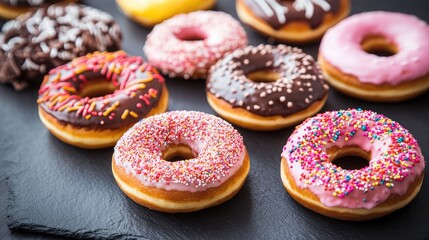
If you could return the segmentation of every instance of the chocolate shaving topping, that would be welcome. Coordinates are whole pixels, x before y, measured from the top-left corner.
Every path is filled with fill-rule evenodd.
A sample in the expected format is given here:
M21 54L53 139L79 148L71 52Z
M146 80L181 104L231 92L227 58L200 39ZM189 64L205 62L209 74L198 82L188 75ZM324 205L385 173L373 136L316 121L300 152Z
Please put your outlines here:
M213 66L207 81L207 91L230 104L234 108L242 108L248 111L261 116L272 116L277 115L286 116L304 109L326 96L328 87L318 65L311 56L303 53L301 49L291 47L283 45L274 46L268 45L260 45L256 47L252 46L241 49L235 51ZM259 82L253 81L246 76L251 73L263 70L267 70L278 73L279 78L272 82Z
M42 4L49 3L61 2L57 0L0 0L0 4L2 4L15 7L32 7L41 6Z
M3 64L0 67L0 83L12 83L16 90L20 90L26 87L29 83L41 81L43 75L52 68L66 63L77 57L82 56L95 51L114 51L119 49L122 36L119 26L110 15L99 10L89 7L77 4L55 4L48 7L39 9L22 15L16 19L9 21L4 24L0 38L0 60Z

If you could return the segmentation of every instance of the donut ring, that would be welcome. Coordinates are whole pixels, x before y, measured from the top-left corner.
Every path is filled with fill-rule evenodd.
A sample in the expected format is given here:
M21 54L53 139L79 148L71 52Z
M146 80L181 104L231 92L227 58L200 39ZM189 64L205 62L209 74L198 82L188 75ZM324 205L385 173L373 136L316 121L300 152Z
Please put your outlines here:
M172 78L177 77L182 77L186 79L205 79L210 67L226 54L247 45L247 37L245 31L237 21L229 15L223 12L207 11L198 11L187 14L181 14L169 19L154 27L153 31L148 35L144 50L150 64L160 69L164 75L165 74Z
M313 42L320 39L326 31L348 15L350 8L350 0L296 0L292 1L276 0L236 0L236 7L239 18L245 23L259 32L280 41L302 44Z
M237 50L220 61L211 69L207 82L207 98L210 105L217 113L230 122L242 127L254 130L275 130L295 124L318 112L323 106L326 101L328 92L328 86L325 82L317 64L310 55L303 53L301 49L289 47L284 45L273 46L269 45L260 45L256 47L251 46ZM271 74L275 75L272 82L264 80ZM249 75L262 80L261 82L251 80Z
M429 89L429 25L413 16L400 13L384 12L368 12L355 15L343 21L328 31L322 41L318 60L327 79L334 88L348 95L370 101L402 101L416 96L423 93ZM369 54L372 50L380 50L390 52L395 55L386 57Z
M219 118L205 113L185 111L174 111L152 116L141 121L134 126L118 141L113 155L112 166L113 174L119 186L126 195L139 204L155 210L166 212L190 212L217 205L233 197L243 185L249 171L250 165L249 158L241 136L231 125ZM167 159L179 154L189 159L172 162Z
M425 162L418 143L408 131L396 122L380 114L359 109L351 109L323 113L307 120L295 129L283 149L281 164L281 178L286 189L293 198L304 206L323 215L344 220L367 220L381 217L407 205L419 192L424 176ZM369 159L369 165L361 169L349 170L344 169L331 163L337 156L356 155Z
M141 118L165 111L168 104L168 92L163 79L156 69L146 63L139 57L129 57L122 51L111 53L95 53L75 59L68 64L60 66L52 70L45 77L39 91L39 115L43 123L51 133L66 143L83 148L100 148L113 146L122 135L126 131ZM105 92L114 92L109 95Z

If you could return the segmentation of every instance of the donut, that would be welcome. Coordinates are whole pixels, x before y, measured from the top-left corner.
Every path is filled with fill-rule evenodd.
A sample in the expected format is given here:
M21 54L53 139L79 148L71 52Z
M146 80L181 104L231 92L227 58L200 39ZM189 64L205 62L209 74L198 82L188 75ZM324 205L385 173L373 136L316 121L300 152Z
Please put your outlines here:
M350 96L370 101L392 102L405 100L418 96L429 89L429 25L414 16L398 13L377 11L357 14L346 19L328 31L321 42L318 61L328 81L335 89ZM373 53L378 51L387 52L387 56L379 56Z
M350 0L296 0L292 1L274 0L236 0L236 7L239 18L245 23L262 34L270 37L282 42L287 42L299 44L303 44L313 42L319 40L328 29L337 23L348 15L350 10Z
M328 95L328 87L318 65L311 56L306 54L300 49L282 45L275 46L267 45L251 46L234 51L213 66L207 79L206 91L209 105L222 117L232 123L245 128L255 130L274 130L293 125L315 114L323 107Z
M51 70L45 77L39 91L38 105L39 115L42 122L52 134L64 142L82 148L101 148L114 146L119 138L134 124L142 118L166 111L168 103L168 92L163 78L156 69L144 62L141 57L128 56L124 51L112 52L97 52L75 59L71 62Z
M281 164L281 179L286 189L293 198L305 207L326 216L344 220L360 221L381 217L405 206L416 196L420 189L423 180L425 163L421 150L416 140L406 129L396 122L380 114L360 109L350 109L323 113L308 119L296 128L283 149ZM369 161L368 166L360 169L348 170L335 165L332 161L342 156L354 156L362 156Z
M186 111L174 111L153 116L142 120L125 133L115 146L112 162L112 169L115 180L123 192L135 202L154 210L173 213L178 212L191 212L217 205L229 200L240 190L246 179L250 166L249 157L241 135L230 124L219 118L202 112ZM182 157L177 161L172 161L172 157Z
M188 79L197 79L206 78L210 67L226 54L247 45L247 37L245 31L238 22L226 13L213 11L199 11L186 14L178 15L154 27L153 31L148 36L144 47L144 51L148 59L149 63L160 69L165 74L173 78L178 77Z
M75 0L41 0L0 0L0 18L5 19L12 19L18 17L18 16L27 12L34 8L39 7L50 4L57 3L57 2L70 3L75 2Z
M155 1L149 0L116 0L117 4L124 14L132 19L138 23L146 27L150 27L162 22L178 14L191 12L199 10L206 10L212 8L215 4L217 0L159 0Z
M45 74L51 69L69 62L74 58L82 56L95 51L115 51L120 49L121 41L121 32L119 27L111 16L99 10L81 5L75 4L63 5L65 4L55 4L45 8L41 8L23 15L14 20L8 21L3 25L0 41L0 83L5 83L12 84L16 90L21 90L29 85L33 84L39 86Z

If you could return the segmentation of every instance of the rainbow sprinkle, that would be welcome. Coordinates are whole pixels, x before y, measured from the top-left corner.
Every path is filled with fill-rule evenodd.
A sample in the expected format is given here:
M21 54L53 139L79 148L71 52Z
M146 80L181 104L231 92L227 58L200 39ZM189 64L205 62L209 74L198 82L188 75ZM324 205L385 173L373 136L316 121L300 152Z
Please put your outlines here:
M118 128L125 125L135 123L139 117L143 117L147 115L152 108L157 105L161 95L164 84L164 80L157 70L143 61L142 57L127 56L126 52L120 51L111 53L105 52L96 52L83 57L77 58L68 64L60 66L50 71L46 77L39 91L39 98L37 101L44 110L59 120L75 125L96 128ZM87 83L96 80L102 80L106 80L106 84L112 84L116 89L113 93L98 97L90 97L80 96L79 93L86 87Z
M425 163L417 142L409 132L398 123L380 114L370 111L365 111L361 109L348 109L323 113L307 120L296 129L283 149L282 157L286 159L291 172L301 171L299 179L295 178L301 186L319 187L325 192L336 198L345 198L352 194L356 196L355 190L365 194L379 187L384 186L391 189L403 182L411 183L410 179L414 179L423 171ZM347 146L357 146L371 153L371 160L368 166L361 169L349 170L343 169L331 163L329 154L325 151L335 146L340 148ZM368 194L360 200L366 204L372 195ZM390 191L383 190L383 194L388 195Z

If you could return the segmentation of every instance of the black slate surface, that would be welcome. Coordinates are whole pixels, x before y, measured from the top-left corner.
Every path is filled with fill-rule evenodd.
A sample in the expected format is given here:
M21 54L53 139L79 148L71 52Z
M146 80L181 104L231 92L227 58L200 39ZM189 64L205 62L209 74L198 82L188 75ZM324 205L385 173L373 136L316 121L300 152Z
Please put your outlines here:
M55 138L44 127L37 116L37 88L15 93L10 86L0 85L0 175L2 183L0 190L4 190L4 176L8 175L9 202L7 224L11 230L79 238L93 238L208 239L287 239L291 238L308 239L414 239L429 238L429 182L425 180L420 193L413 202L403 209L381 219L358 223L342 221L328 218L303 208L292 199L283 188L279 174L280 151L293 129L291 128L273 132L255 132L238 128L244 137L251 159L251 170L243 189L231 200L219 206L191 214L168 214L152 211L136 204L123 195L113 179L110 168L112 148L100 150L82 150L63 143ZM399 122L410 130L421 145L424 156L429 157L429 112L427 108L429 93L412 100L394 104L372 103L356 100L330 90L330 96L323 111L357 107L377 111ZM204 82L167 79L167 85L171 93L169 110L198 110L214 114L205 100ZM83 1L113 14L124 31L124 49L132 54L143 55L141 49L149 29L145 29L125 18L118 10L113 1ZM393 10L414 14L429 22L429 4L426 0L412 1L391 0L377 1L353 1L353 12L377 10ZM220 0L216 8L236 16L233 1ZM0 230L0 238L32 238L36 235L10 233L2 226ZM251 44L256 44L268 41L246 27ZM318 48L317 44L303 47L315 57ZM0 206L6 208L4 191L2 192ZM0 221L5 219L2 209ZM428 167L425 172L429 174Z

